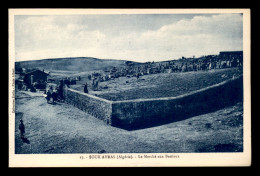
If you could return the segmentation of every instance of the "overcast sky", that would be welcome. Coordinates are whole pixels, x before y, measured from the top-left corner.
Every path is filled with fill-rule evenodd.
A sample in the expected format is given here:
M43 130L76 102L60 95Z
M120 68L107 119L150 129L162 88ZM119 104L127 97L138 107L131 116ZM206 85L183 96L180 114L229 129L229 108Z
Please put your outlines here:
M50 58L75 57L93 57L107 59L122 59L142 62L149 61L159 61L177 59L183 56L188 57L212 54L217 54L221 51L234 51L243 49L243 18L241 14L198 14L194 15L190 14L166 14L153 14L137 15L130 14L126 15L72 15L66 16L62 15L56 16L29 16L15 15L15 53L16 61L41 59Z

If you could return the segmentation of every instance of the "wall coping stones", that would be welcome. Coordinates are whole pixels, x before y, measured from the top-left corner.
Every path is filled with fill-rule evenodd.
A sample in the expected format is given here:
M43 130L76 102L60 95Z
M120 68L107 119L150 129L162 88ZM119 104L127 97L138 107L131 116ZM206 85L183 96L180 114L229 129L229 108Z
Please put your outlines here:
M78 93L82 95L90 97L98 100L107 102L108 103L112 103L112 101L98 97L93 95L89 94L76 90L70 88L66 88L69 90L73 92Z
M185 112L187 117L193 115L197 113L198 109L202 110L209 111L207 109L211 110L214 106L215 101L221 104L223 98L225 99L223 106L234 102L232 99L236 100L239 96L238 94L242 87L236 87L240 82L240 78L244 79L242 74L241 76L234 78L197 90L181 95L173 97L152 98L146 99L138 99L117 101L113 101L102 98L66 87L64 91L69 91L74 94L75 98L72 98L68 103L73 105L84 111L88 112L92 115L104 121L108 124L114 126L126 129L132 129L139 128L138 125L144 123L150 124L154 121L162 119L166 122L172 119L176 118L176 120L181 113L182 116ZM82 95L89 99L82 104L82 102L72 102L75 101L79 101L78 96ZM224 91L219 98L222 99L218 101L218 95L219 91ZM229 96L229 93L233 92L234 89L234 96ZM230 87L230 86L234 80L235 85ZM214 96L212 100L210 97L213 92ZM216 108L221 108L222 106L216 105ZM65 95L65 101L67 98L65 93ZM105 107L108 109L101 109ZM224 90L227 88L227 91ZM191 104L196 103L193 105Z
M115 103L119 103L136 102L153 101L160 100L170 100L182 98L195 94L201 92L208 90L212 88L218 87L225 84L233 81L236 80L240 79L240 78L244 76L238 76L240 77L232 78L214 85L203 88L198 90L192 91L188 93L173 97L169 97L155 98L150 98L144 99L144 98L128 100L112 101L113 105Z

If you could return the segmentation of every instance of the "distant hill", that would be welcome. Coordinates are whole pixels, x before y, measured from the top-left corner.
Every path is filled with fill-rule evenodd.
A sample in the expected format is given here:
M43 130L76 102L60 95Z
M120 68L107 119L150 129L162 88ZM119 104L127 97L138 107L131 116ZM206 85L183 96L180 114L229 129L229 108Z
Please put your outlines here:
M72 71L79 71L77 72L91 71L98 70L115 67L126 66L126 60L122 60L104 59L100 59L89 57L77 57L73 58L63 58L47 59L28 61L24 61L16 62L15 65L16 67L27 68L35 68L49 70L53 70Z

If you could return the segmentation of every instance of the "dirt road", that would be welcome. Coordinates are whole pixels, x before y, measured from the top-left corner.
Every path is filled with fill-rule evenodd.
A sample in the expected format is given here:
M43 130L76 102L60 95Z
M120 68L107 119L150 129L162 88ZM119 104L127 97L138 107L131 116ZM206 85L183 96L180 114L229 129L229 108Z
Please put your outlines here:
M242 103L212 113L194 117L181 121L146 129L132 131L128 131L106 125L104 122L70 105L62 103L58 103L55 105L47 104L45 98L37 96L24 97L20 96L16 101L15 138L15 153L19 154L38 153L160 153L199 152L243 152L243 108ZM20 139L18 126L19 126L19 119L23 119L25 126L25 136L28 140L27 143ZM17 98L23 93L17 93Z

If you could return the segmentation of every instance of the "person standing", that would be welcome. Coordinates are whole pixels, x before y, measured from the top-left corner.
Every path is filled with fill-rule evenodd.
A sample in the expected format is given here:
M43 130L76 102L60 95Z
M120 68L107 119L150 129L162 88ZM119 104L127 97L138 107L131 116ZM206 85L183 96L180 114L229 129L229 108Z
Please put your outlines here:
M88 93L88 87L86 86L88 86L87 83L86 83L84 87L84 93Z
M53 90L52 86L50 86L47 92L47 98L46 96L47 102L48 103L50 103L51 97L52 99Z
M60 99L61 100L65 99L64 98L63 94L64 82L63 80L60 80L60 83L58 89L58 96Z
M139 74L138 72L136 76L137 78L138 80L139 78Z
M24 120L20 119L20 126L19 124L20 135L21 139L24 139L25 127L23 123L23 121Z

